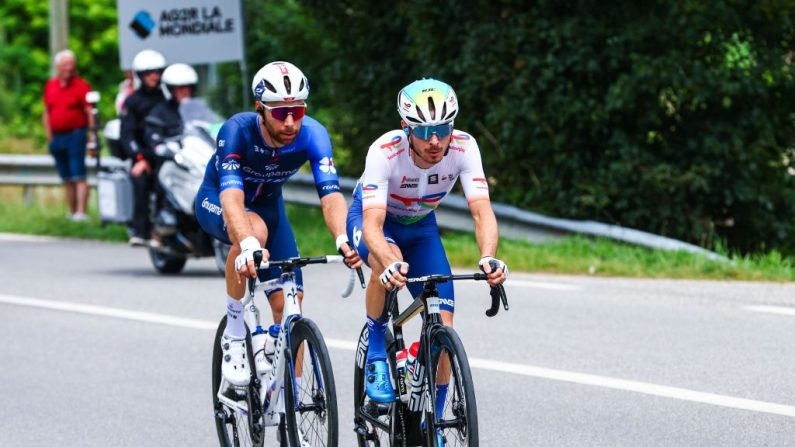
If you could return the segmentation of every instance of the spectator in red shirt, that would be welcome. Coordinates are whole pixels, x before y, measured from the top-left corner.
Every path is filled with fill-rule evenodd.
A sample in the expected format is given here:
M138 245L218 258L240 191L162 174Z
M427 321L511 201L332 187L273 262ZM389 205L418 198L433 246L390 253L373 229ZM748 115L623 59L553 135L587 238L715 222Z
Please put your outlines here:
M53 57L57 75L45 84L43 101L45 106L43 117L43 123L47 138L50 152L54 158L58 172L63 182L71 220L76 221L87 221L86 210L89 192L86 176L85 158L87 150L91 156L96 156L96 134L87 135L89 130L94 128L94 121L90 105L85 98L91 87L75 73L75 54L69 50L62 50Z

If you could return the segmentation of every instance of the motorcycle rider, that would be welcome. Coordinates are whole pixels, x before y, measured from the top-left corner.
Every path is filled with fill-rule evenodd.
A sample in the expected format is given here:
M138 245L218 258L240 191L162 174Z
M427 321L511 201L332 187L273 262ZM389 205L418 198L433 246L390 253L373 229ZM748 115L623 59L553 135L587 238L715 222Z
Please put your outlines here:
M189 65L181 63L176 63L168 66L164 71L161 78L161 84L165 86L167 101L157 104L145 119L145 140L147 145L157 155L157 146L163 144L167 139L179 136L183 133L183 122L180 112L180 103L193 97L198 81L198 76L195 70ZM157 196L155 207L155 212L161 209L163 195L160 186L157 181L157 175L159 164L156 160L152 168ZM157 231L152 231L149 245L156 247L161 245L161 238Z
M157 104L145 119L145 140L150 148L155 148L165 140L182 134L183 124L179 109L180 103L193 97L198 81L198 76L195 70L189 65L178 62L167 67L163 73L161 81L165 86L170 97L167 101Z
M133 162L130 173L134 194L133 218L129 228L130 237L129 242L131 246L144 246L151 236L150 207L150 195L154 188L154 167L155 159L153 150L145 141L145 119L154 107L166 99L160 87L161 75L166 66L166 60L162 54L149 48L138 53L133 60L132 69L141 81L140 87L129 97L125 100L121 115L120 142L126 154Z

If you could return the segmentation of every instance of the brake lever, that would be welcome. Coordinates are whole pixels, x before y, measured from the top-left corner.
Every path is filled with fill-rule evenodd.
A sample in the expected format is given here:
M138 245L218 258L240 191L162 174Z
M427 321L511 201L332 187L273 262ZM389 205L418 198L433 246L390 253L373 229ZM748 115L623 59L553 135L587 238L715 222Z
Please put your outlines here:
M509 310L509 306L507 300L507 295L505 291L504 287L501 283L498 286L500 293L500 297L505 311Z
M490 291L490 295L492 299L490 308L486 312L486 316L491 317L496 316L499 310L499 306L500 302L501 302L506 312L509 308L507 300L507 296L504 287L501 283L496 286L492 286ZM491 260L489 263L492 271L496 269L498 265L497 265L496 261Z
M366 286L363 272L361 267L358 267L355 269L359 279L362 290L366 288ZM345 257L345 255L341 247L339 250L338 248L338 253L344 257ZM348 241L346 243L351 250L353 250L353 248Z
M257 269L259 268L263 259L262 250L258 250L253 252L253 258L255 265ZM248 278L248 288L250 297L254 297L257 278L256 276L252 278Z

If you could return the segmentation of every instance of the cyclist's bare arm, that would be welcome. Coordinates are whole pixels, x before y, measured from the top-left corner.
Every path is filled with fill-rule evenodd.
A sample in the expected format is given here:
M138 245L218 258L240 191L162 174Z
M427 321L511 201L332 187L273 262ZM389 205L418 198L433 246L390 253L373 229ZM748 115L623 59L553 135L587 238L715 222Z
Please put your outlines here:
M383 227L386 216L386 209L379 207L371 207L363 210L363 237L370 252L371 259L370 260L372 269L374 274L379 275L389 266L395 262L403 262L392 249L387 241L383 231ZM401 287L405 284L406 277L400 271L396 271L392 275L391 283L396 286ZM387 283L387 289L391 288Z
M486 257L496 257L499 240L499 232L496 218L488 198L482 198L469 202L469 208L474 220L475 232L476 240L480 250L481 258ZM491 271L487 274L489 285L496 285L505 281L505 274L503 270L499 269L495 271Z
M228 234L233 244L237 245L242 240L250 236L254 236L253 229L246 215L244 204L244 194L243 190L230 188L225 190L220 193L220 198L224 220L227 227Z
M476 240L482 256L496 256L499 238L498 226L496 218L488 198L484 198L469 203L469 208L473 218L474 222Z
M220 198L224 220L226 223L227 229L230 239L236 247L240 247L240 242L249 237L256 237L244 207L244 191L234 188L230 188L220 192ZM246 269L237 273L252 278L256 276L256 270L253 262L249 262ZM240 282L240 277L237 281Z
M320 200L321 208L327 228L335 239L342 235L346 235L346 228L347 204L341 192L335 192L323 196ZM351 268L358 268L363 263L350 244L342 244L341 248L346 259L346 264Z

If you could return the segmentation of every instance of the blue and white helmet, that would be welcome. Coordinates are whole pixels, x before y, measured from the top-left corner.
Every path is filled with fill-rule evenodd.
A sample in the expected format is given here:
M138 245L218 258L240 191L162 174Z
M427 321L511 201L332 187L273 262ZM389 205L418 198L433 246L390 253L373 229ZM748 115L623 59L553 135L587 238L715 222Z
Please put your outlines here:
M429 78L415 81L401 89L397 97L397 109L401 118L411 127L418 126L429 126L448 123L452 123L458 112L458 104L456 94L451 86L441 81Z
M252 91L255 99L262 102L283 101L306 100L309 94L309 82L300 69L288 62L276 61L267 64L260 69L254 76L252 83Z

